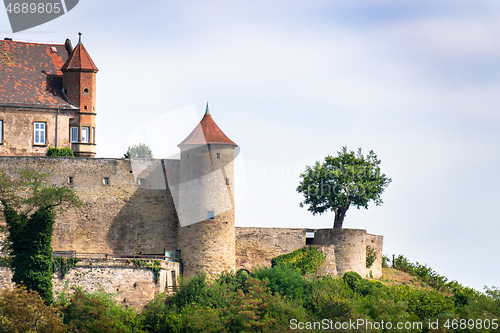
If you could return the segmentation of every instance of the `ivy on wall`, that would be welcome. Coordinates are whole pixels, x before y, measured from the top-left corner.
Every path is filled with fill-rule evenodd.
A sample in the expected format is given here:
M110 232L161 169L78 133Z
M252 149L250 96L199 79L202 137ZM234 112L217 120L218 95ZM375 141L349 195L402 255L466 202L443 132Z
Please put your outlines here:
M159 260L154 260L134 259L128 259L129 262L134 264L136 267L141 268L145 268L150 269L153 273L154 282L157 283L157 281L160 275L161 265Z
M63 257L54 257L52 262L53 272L58 272L61 279L63 279L65 276L80 260L79 258L71 257L67 258Z

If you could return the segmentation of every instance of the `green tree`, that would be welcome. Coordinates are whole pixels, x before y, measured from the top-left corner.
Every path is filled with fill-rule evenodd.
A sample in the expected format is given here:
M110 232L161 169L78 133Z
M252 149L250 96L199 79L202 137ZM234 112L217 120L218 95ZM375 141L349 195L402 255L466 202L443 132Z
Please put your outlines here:
M370 151L368 155L364 156L360 147L357 153L350 151L344 146L337 157L326 156L323 163L317 162L312 166L306 166L306 171L300 174L301 181L296 190L304 195L304 200L299 206L309 205L308 210L314 214L321 214L328 210L335 211L334 228L342 228L344 217L350 205L367 209L369 201L374 201L376 205L382 204L381 195L392 180L382 173L379 166L380 161L374 152Z
M58 208L63 209L66 205L80 203L73 189L65 186L48 186L46 180L48 175L39 173L33 170L26 170L17 171L18 176L14 179L4 171L0 171L0 202L3 206L3 210L8 230L6 251L12 257L11 266L14 272L12 281L19 285L23 285L30 290L37 291L48 305L53 301L52 288L52 249L51 244L54 224Z
M56 333L63 333L68 331L68 327L64 324L61 314L54 305L46 305L38 293L28 290L21 286L11 290L5 288L0 294L0 332L33 332Z
M138 145L133 145L128 147L127 153L123 155L126 158L152 158L153 154L151 148L147 145L143 143L139 143Z

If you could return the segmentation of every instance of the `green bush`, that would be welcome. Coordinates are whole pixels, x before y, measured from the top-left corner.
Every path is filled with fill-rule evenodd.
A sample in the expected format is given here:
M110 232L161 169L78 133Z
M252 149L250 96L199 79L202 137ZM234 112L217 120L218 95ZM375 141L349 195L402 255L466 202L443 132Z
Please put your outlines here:
M314 246L308 246L283 255L277 256L271 260L272 267L279 265L287 265L298 271L303 275L310 274L314 274L319 268L325 264L326 256Z
M376 260L377 256L376 252L374 248L368 245L366 247L366 268L370 268Z
M68 328L63 322L60 312L52 305L46 305L40 296L37 292L27 290L25 287L17 287L13 290L5 289L0 293L0 332L29 332L52 333L60 333L67 332Z
M297 271L296 271L290 266L279 265L270 268L266 267L260 267L253 270L250 276L261 281L266 281L268 287L272 293L277 293L284 296L299 300L303 300L306 304L310 302L312 284L306 279Z
M47 156L52 157L74 157L74 154L71 148L67 147L65 148L61 148L49 147L47 152Z
M120 305L113 299L113 295L108 293L101 289L93 293L86 292L81 287L74 287L72 294L65 290L58 296L60 308L64 316L64 323L71 327L72 332L85 332L89 333L116 332L126 333L133 332L142 332L142 324L140 316L132 309L128 309Z

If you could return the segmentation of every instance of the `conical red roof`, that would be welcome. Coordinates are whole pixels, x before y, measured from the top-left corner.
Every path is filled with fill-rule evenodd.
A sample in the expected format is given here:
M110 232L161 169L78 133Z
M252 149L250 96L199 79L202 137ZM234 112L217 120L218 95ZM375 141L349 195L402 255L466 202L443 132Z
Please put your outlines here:
M191 144L195 145L208 144L224 144L237 146L237 144L235 143L226 136L214 121L209 113L208 104L207 105L206 111L204 116L200 122L186 139L182 141L179 145L184 145Z
M66 62L61 69L62 71L73 70L80 70L93 71L97 72L99 70L94 63L90 56L81 42L80 40L77 45Z

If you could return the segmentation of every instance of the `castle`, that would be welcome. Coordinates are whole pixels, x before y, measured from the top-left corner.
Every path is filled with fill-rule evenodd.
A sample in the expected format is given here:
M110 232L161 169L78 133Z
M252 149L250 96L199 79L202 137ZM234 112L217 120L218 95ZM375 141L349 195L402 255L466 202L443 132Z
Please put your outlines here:
M0 167L12 175L17 169L30 168L50 174L49 183L66 184L74 189L84 204L61 213L56 220L52 245L56 255L80 257L81 261L64 277L54 275L54 290L61 290L65 282L82 285L91 290L101 284L108 292L119 292L124 303L142 306L157 293L175 289L177 277L181 274L188 276L203 272L213 275L225 270L250 269L258 265L269 266L271 258L313 244L327 255L323 274L336 276L352 270L363 275L381 276L382 236L372 235L361 229L318 229L257 228L235 227L234 178L234 161L237 145L217 126L208 108L199 124L179 145L181 159L129 159L95 158L96 108L95 104L97 68L82 42L81 37L74 49L68 39L65 44L46 44L19 42L8 39L0 41ZM130 258L160 259L161 265L159 275L134 265ZM70 147L75 153L76 158L45 157L49 146ZM10 286L10 269L1 266L0 287ZM376 252L376 260L370 267L366 267L367 250Z

